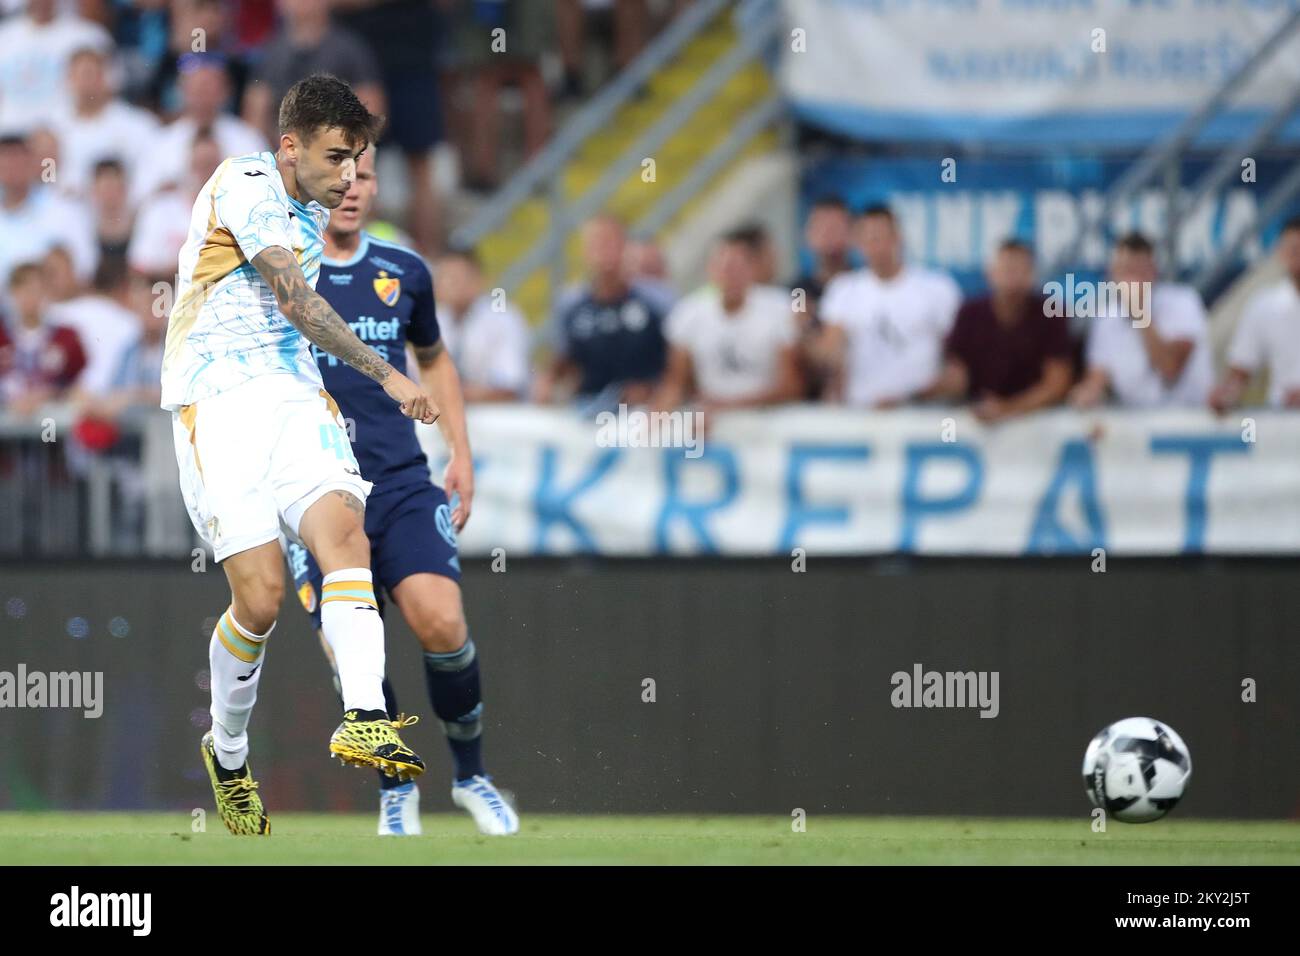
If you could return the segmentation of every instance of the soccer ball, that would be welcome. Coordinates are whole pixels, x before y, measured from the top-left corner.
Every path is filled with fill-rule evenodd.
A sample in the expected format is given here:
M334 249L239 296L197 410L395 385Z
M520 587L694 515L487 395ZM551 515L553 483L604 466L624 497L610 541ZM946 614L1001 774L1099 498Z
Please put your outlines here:
M1144 717L1135 717L1121 720L1105 728L1092 739L1086 750L1083 766L1085 788L1092 803L1122 822L1143 823L1160 819L1175 806L1185 791L1191 772L1190 753L1180 736L1164 722Z

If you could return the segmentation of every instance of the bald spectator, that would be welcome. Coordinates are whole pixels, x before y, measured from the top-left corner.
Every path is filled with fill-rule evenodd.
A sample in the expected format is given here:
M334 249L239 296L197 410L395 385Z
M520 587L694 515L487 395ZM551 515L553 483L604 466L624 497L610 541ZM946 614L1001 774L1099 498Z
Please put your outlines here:
M664 331L669 344L667 370L655 403L662 408L674 408L693 396L708 411L757 407L799 400L803 388L797 357L797 329L789 297L784 289L755 283L758 267L752 246L744 234L732 231L717 242L709 261L710 284L685 297L670 313Z
M217 54L183 54L179 62L182 111L180 116L161 130L151 143L150 151L154 158L133 188L133 201L138 203L149 193L180 183L185 178L195 138L202 130L210 131L223 158L261 151L269 148L266 139L258 130L226 111L231 92L224 58Z
M945 343L944 371L925 397L973 402L975 415L989 423L1059 404L1066 397L1073 380L1073 354L1066 317L1045 314L1043 297L1037 291L1033 250L1025 243L1011 238L1001 244L986 269L990 295L963 303Z
M67 74L69 62L75 51L87 47L107 52L113 48L112 38L102 26L77 16L59 12L57 0L28 0L25 12L0 21L0 129L8 133L26 132L65 109L68 104Z
M323 72L337 76L349 84L362 102L373 114L384 115L387 111L379 66L362 38L332 21L329 0L277 0L276 6L281 16L281 29L262 49L260 62L243 96L242 117L273 142L278 140L278 107L283 97L296 81L314 73Z
M1208 321L1200 295L1189 286L1158 282L1155 250L1149 239L1135 232L1118 239L1112 254L1108 278L1130 292L1127 303L1122 298L1105 313L1092 318L1088 333L1085 375L1070 396L1076 407L1093 407L1110 396L1126 407L1205 407L1213 384Z
M4 287L10 269L19 262L39 262L54 246L63 245L71 254L78 281L89 282L98 259L92 213L83 205L58 194L53 187L41 180L41 163L24 137L17 135L0 135L0 288Z
M71 95L69 104L54 114L50 126L58 140L60 155L57 183L61 190L83 199L89 198L96 164L107 159L117 160L131 176L149 160L151 143L160 125L151 113L129 105L114 96L108 81L108 56L94 47L85 47L73 53L68 70L68 83Z
M858 407L888 408L908 402L930 386L940 372L944 342L961 301L956 283L946 274L907 264L903 257L902 238L892 211L884 205L867 208L855 222L855 234L868 267L839 275L830 282L819 307L824 328L812 353L831 377L836 398Z
M518 401L525 395L529 376L529 334L526 322L517 308L505 299L503 290L486 291L479 261L473 252L453 251L444 254L435 264L434 274L437 291L437 319L443 342L459 373L465 399L470 402Z
M665 311L659 298L625 277L625 229L617 218L602 214L585 223L580 237L587 277L584 283L562 295L550 326L551 361L537 379L534 398L542 402L557 401L572 391L590 409L617 407L618 403L639 404L649 400L664 370L666 347L662 331Z
M1210 405L1220 413L1240 403L1244 391L1254 376L1265 370L1268 376L1268 404L1275 408L1300 408L1300 217L1289 220L1284 226L1278 240L1275 254L1286 272L1283 279L1256 293L1247 305L1236 329L1228 352L1226 377L1211 394Z
M21 417L29 415L43 404L63 397L73 385L86 364L83 348L75 330L53 324L48 317L48 301L40 262L24 262L16 265L10 272L7 283L9 309L6 323L0 324L0 404Z

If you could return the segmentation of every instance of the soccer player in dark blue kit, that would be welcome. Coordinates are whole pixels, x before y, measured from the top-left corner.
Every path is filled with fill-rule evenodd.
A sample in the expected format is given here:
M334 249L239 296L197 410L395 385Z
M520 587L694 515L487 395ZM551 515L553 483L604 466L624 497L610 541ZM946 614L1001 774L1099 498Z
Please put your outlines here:
M451 453L442 489L434 485L413 425L375 383L327 353L315 350L327 393L339 404L363 478L375 484L366 506L365 530L370 542L375 590L382 611L385 596L396 605L422 644L427 687L434 712L443 725L454 762L453 802L470 813L482 834L506 835L518 832L518 817L484 771L481 753L481 694L476 648L469 636L462 605L456 535L469 517L473 493L473 476L459 376L439 337L431 270L417 253L369 234L362 229L377 190L373 147L359 158L355 183L328 222L318 291L363 340L400 371L405 371L408 342L414 351L420 381L442 414L436 421ZM381 774L379 835L407 835L420 833L417 784ZM321 572L305 548L285 539L286 554L302 604L320 629ZM383 680L390 719L399 719L390 683Z

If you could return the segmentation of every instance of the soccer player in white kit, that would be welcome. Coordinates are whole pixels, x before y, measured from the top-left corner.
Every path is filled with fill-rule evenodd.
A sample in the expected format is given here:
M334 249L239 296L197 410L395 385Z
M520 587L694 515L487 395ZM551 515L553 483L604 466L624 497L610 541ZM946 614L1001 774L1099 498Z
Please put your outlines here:
M343 80L319 73L295 84L280 104L278 150L228 158L218 167L195 202L187 240L180 254L176 300L169 319L162 378L162 406L172 412L182 491L192 521L226 572L233 595L209 642L212 728L200 746L223 822L236 834L268 834L269 822L248 765L247 727L285 584L279 534L281 521L304 542L324 574L321 599L323 635L334 653L346 713L328 748L345 763L374 767L405 780L424 772L424 762L402 742L384 709L384 627L375 601L363 515L370 484L361 475L337 406L324 387L310 347L314 344L378 382L408 417L432 424L438 412L424 391L360 340L315 290L329 209L339 206L355 179L358 157L375 139L378 124Z

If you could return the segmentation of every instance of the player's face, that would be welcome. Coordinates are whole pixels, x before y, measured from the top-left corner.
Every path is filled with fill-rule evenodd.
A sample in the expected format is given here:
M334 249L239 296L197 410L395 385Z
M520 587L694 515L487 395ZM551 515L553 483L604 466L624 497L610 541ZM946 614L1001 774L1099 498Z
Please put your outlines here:
M377 183L373 150L367 150L356 162L356 177L340 204L332 213L328 227L331 233L338 235L350 235L360 230L366 222L377 191Z
M294 149L289 153L294 161L296 181L304 201L314 200L329 209L338 209L357 180L357 163L368 144L350 142L341 130L335 128L319 129L307 143L289 133L285 140L292 140Z

